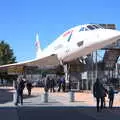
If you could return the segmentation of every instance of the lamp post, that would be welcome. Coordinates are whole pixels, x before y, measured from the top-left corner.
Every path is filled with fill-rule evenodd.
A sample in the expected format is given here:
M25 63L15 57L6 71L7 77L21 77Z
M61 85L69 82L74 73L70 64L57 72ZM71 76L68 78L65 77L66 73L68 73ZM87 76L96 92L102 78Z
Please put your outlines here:
M92 70L91 74L92 72L91 76L92 74L91 78L93 80L91 80L92 82L91 85L92 83L91 90L93 90L94 79L93 74L94 73L93 66L94 65L93 61L94 63L93 58L93 51L91 55L92 57Z
M96 73L96 79L98 76L98 72L97 59L97 49L96 51L96 56L94 57L96 57L95 61L96 63L96 67L95 72L96 70L95 75Z

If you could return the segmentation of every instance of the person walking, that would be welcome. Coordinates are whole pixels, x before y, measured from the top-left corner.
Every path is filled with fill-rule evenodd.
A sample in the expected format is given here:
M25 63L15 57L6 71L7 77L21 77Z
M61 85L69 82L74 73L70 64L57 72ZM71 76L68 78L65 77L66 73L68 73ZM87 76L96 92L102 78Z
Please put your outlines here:
M113 88L112 85L109 89L108 95L109 101L109 108L112 108L113 107L114 95L115 93Z
M66 85L65 78L63 76L61 80L62 82L62 91L65 92Z
M44 91L47 92L49 91L50 87L50 77L48 75L45 80L44 87Z
M50 83L50 92L55 92L54 86L55 88L55 82L54 78L51 78Z
M96 104L97 112L98 112L103 109L103 105L104 95L104 88L102 84L98 78L97 77L96 81L93 86L93 94L96 99ZM100 104L101 101L101 106Z
M62 91L61 90L62 82L60 77L58 80L58 92Z
M28 91L28 96L32 95L31 94L32 84L30 81L27 81L26 87Z
M25 87L25 81L23 81L22 77L21 77L17 79L16 84L17 97L16 100L15 105L18 105L19 101L20 101L21 105L23 105L23 90ZM21 100L19 100L19 99L20 99Z

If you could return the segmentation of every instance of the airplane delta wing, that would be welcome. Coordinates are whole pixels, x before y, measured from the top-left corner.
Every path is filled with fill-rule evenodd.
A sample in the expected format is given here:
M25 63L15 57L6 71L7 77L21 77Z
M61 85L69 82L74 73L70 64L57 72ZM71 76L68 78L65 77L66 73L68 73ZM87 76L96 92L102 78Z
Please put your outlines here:
M0 67L1 71L2 69L5 70L12 69L10 68L14 69L18 68L22 66L22 67L27 66L36 66L42 68L52 67L56 66L60 64L58 58L56 57L58 56L54 54L43 58L38 58L28 61L16 63L4 65L1 65Z
M59 60L56 54L52 54L52 55L42 58L38 58L32 61L27 62L23 65L30 66L38 66L39 68L48 67L52 67L56 66L60 64Z

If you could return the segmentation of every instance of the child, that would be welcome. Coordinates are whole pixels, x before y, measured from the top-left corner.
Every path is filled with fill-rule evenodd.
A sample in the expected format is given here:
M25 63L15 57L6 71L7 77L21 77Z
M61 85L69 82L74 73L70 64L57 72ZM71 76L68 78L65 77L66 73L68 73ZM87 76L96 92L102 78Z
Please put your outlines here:
M104 89L103 103L103 107L106 108L106 97L108 93L107 89L105 88Z
M114 92L115 94L113 87L110 87L108 94L109 102L109 108L112 108L114 99Z

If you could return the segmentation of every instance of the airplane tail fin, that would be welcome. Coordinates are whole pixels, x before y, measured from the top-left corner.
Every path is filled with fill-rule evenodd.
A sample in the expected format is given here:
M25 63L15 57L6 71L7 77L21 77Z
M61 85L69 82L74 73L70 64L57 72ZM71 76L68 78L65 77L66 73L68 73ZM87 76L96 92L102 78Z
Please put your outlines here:
M39 58L42 51L41 47L40 47L39 34L37 32L36 37L35 45L36 47L36 58Z

